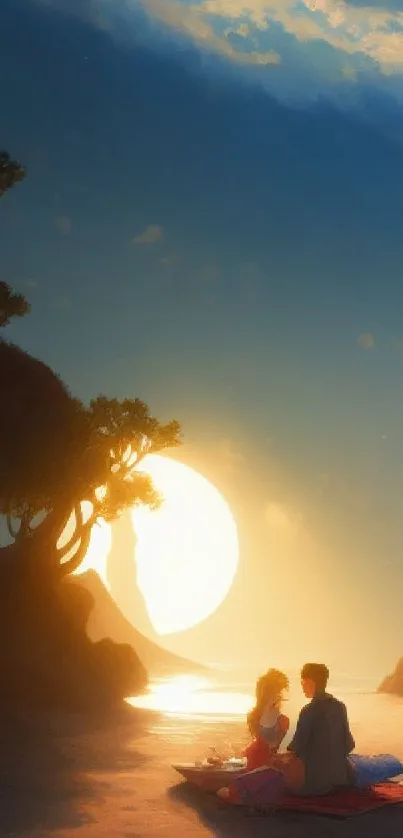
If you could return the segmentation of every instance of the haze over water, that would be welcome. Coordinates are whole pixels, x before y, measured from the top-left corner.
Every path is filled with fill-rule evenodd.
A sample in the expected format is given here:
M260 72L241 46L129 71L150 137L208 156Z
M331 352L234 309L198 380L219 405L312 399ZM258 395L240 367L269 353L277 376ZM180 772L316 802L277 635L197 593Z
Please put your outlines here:
M227 751L238 750L248 739L245 717L253 702L255 674L250 672L226 672L216 670L199 676L191 675L180 675L152 682L147 695L129 699L131 705L156 711L154 728L166 735L192 738L195 725L201 729L209 726L211 733L211 744ZM356 741L356 751L368 754L391 752L403 758L403 698L375 693L380 680L373 677L356 677L336 672L329 684L329 691L345 702L348 710L351 728ZM306 702L300 687L298 673L292 672L290 676L290 694L283 708L292 721L284 746L291 738L300 709ZM195 745L194 756L198 758L202 756Z

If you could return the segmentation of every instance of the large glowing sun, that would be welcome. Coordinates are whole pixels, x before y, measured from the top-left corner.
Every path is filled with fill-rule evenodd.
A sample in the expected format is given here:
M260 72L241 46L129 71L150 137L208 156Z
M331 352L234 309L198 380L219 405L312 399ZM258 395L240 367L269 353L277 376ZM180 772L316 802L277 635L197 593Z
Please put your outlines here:
M148 455L141 464L141 470L149 474L162 499L161 507L154 511L144 507L135 508L130 513L137 541L136 547L137 581L144 598L151 621L156 631L161 635L183 631L206 619L224 600L231 586L237 569L239 550L236 524L228 505L221 494L207 479L190 467L162 455ZM98 572L107 587L106 559L111 547L110 527L102 523L99 529L95 526L86 558L79 569L79 573L92 568Z
M150 475L156 488L163 498L162 506L154 512L145 507L139 507L131 512L137 539L136 557L139 587L144 596L152 623L159 634L178 632L197 624L211 614L223 601L232 583L238 565L238 542L236 525L227 503L217 489L200 474L188 466L160 455L148 455L141 468Z

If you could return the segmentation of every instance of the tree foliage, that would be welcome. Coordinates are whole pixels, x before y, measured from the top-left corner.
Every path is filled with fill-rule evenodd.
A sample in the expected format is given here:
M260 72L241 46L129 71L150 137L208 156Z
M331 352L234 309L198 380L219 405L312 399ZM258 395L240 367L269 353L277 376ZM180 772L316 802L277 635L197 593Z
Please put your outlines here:
M0 344L0 395L2 406L0 417L0 512L6 515L10 534L18 546L48 550L53 565L63 575L77 569L88 548L92 528L99 517L110 522L128 508L140 503L154 507L159 504L159 498L150 479L139 467L144 457L180 443L180 427L176 420L162 425L150 412L146 404L139 399L110 399L100 395L87 406L70 395L61 381L46 365L11 344ZM69 520L72 525L70 537L57 546Z
M78 567L88 549L92 527L100 517L110 522L128 508L140 503L157 506L159 498L149 477L139 468L145 456L180 444L180 426L176 420L163 425L151 414L147 405L138 398L120 400L99 396L87 406L73 397L58 376L45 364L12 344L0 339L0 513L6 517L9 532L19 556L36 554L44 556L61 577ZM31 310L26 299L2 282L0 286L0 326L6 326L12 317L25 315ZM25 177L25 169L5 152L0 152L0 196ZM60 543L69 523L69 536Z
M12 291L11 287L6 283L0 280L0 328L8 325L12 317L21 317L30 312L30 305L23 295ZM0 199L11 188L25 178L26 170L24 166L17 161L12 159L9 153L5 151L0 151Z
M22 317L30 312L30 305L23 294L13 292L11 288L7 283L0 281L0 328L8 325L10 321L13 317Z
M11 188L23 180L26 175L26 170L24 166L17 161L12 159L8 152L0 150L0 198Z

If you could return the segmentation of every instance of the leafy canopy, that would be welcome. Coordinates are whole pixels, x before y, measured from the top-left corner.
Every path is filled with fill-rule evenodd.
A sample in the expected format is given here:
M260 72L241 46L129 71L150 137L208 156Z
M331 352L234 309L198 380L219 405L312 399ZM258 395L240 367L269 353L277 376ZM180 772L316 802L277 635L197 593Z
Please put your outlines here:
M0 347L0 396L3 408L0 414L0 512L7 516L10 532L16 542L41 543L43 534L49 539L49 547L54 548L74 510L75 528L71 538L54 557L62 573L70 572L80 564L88 547L91 529L98 517L110 522L127 509L141 502L155 508L160 500L148 475L139 468L145 456L180 444L180 425L174 420L162 425L151 413L147 405L139 399L110 399L101 395L90 402L89 407L71 397L64 385L46 365L11 344L1 342ZM83 502L90 503L91 514L84 519ZM67 562L60 562L73 547L78 548Z
M8 152L0 150L0 198L11 188L15 185L24 180L26 173L25 167L15 160L13 160Z
M0 513L6 516L9 532L16 546L47 552L55 569L63 575L77 569L88 548L92 527L99 517L110 522L128 508L140 503L155 507L160 500L150 478L139 468L145 456L180 444L180 426L176 420L163 424L152 416L147 405L138 398L120 400L99 396L86 407L80 400L73 398L61 380L47 365L12 344L0 339ZM14 293L3 281L0 285L0 326L6 326L14 316L23 316L31 310L29 304L22 295ZM25 177L25 169L5 152L0 152L0 196ZM73 533L61 547L60 540L67 523L74 518ZM90 514L84 515L84 506L90 507Z
M0 328L8 325L13 317L22 317L30 312L30 305L26 299L22 294L13 292L9 285L1 280L0 282Z
M0 281L0 327L8 325L12 317L21 317L30 312L30 306L24 296L18 293L14 293L7 283ZM11 188L23 180L26 174L26 169L17 161L13 160L8 152L0 150L0 199Z

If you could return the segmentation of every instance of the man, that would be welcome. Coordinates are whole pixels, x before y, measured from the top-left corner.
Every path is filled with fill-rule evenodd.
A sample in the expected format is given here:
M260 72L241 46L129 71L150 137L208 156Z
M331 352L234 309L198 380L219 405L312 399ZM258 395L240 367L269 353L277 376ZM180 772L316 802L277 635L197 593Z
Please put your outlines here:
M325 691L329 676L329 669L323 664L307 663L301 670L301 684L305 696L312 700L301 711L294 736L287 750L300 759L304 767L304 781L299 793L306 795L317 795L326 794L338 788L352 784L352 770L347 758L349 753L356 747L350 729L345 705Z

